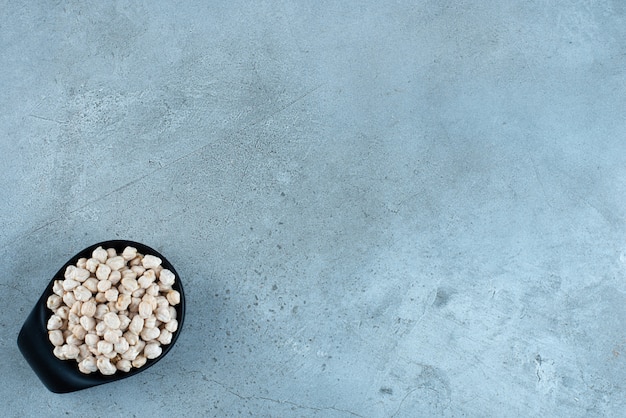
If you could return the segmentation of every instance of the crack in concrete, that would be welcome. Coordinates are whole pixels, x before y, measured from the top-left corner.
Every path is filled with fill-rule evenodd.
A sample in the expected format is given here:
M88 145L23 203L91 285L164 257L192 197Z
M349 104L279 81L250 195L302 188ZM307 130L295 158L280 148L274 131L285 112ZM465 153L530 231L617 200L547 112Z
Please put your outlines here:
M419 388L415 388L406 393L406 394L400 402L396 410L391 416L391 418L395 417L400 411L402 406L405 401L412 393L416 392Z
M290 405L302 409L318 411L334 411L348 414L352 416L364 418L364 416L349 410L337 408L333 406L325 407L318 407L306 405L287 400L276 399L268 397L258 396L253 395L245 396L235 391L223 383L216 380L207 378L204 374L201 373L204 380L214 383L221 387L227 392L240 399L248 401L253 400L258 400L271 402L279 404Z

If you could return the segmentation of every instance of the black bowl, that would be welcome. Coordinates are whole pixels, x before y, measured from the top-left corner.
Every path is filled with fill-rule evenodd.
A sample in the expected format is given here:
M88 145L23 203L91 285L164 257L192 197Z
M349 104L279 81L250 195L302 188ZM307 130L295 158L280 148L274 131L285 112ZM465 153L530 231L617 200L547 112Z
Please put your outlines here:
M147 369L159 361L170 351L181 332L185 313L185 299L182 285L178 274L168 260L155 250L143 244L135 242L122 240L113 240L95 244L83 250L69 260L57 273L50 282L23 325L18 337L18 346L22 354L36 374L47 388L54 393L67 393L127 378ZM175 306L177 313L178 329L172 336L171 344L162 346L162 354L158 357L147 361L145 365L139 368L133 368L128 372L117 371L114 375L106 376L97 371L90 374L85 374L79 371L77 362L73 360L61 360L54 356L53 351L54 347L48 339L47 322L52 313L46 306L47 299L52 293L53 282L57 279L63 279L65 270L70 264L75 264L80 257L90 258L93 250L100 246L104 248L113 248L120 254L126 246L135 247L139 253L157 256L162 260L162 266L173 272L177 279L172 287L180 293L180 303Z

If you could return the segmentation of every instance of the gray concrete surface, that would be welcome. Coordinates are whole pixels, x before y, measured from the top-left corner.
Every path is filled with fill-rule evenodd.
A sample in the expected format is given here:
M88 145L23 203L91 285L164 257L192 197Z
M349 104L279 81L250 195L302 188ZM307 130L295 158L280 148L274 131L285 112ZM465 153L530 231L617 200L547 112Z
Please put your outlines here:
M121 416L406 417L624 416L626 407L626 4L622 0L505 2L493 1L201 2L16 2L2 0L0 10L0 221L0 355L2 416ZM154 368L124 381L66 395L48 393L16 349L19 327L53 273L73 254L92 243L118 237L144 242L165 254L178 269L187 291L188 313L183 334L170 354Z

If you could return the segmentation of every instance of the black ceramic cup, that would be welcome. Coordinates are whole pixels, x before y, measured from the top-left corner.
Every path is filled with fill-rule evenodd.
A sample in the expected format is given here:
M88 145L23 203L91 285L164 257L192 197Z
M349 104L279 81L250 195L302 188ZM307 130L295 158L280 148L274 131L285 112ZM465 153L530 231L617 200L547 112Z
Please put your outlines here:
M174 268L165 257L153 249L143 244L135 242L122 240L113 240L95 244L83 250L70 259L52 278L22 327L18 337L18 347L32 369L47 388L54 393L68 393L119 380L132 376L149 368L159 361L171 350L181 331L185 314L185 298L180 277ZM162 353L158 358L147 360L145 365L139 368L133 368L128 372L117 371L114 375L106 376L97 371L90 374L85 374L79 371L78 364L75 360L61 360L54 356L53 351L54 347L48 339L47 322L52 313L46 306L47 299L52 293L53 282L57 279L63 279L65 270L70 264L75 264L80 257L90 258L93 250L100 246L104 248L113 248L120 254L126 246L135 247L139 253L157 256L162 260L162 266L173 272L177 279L172 287L180 293L180 303L175 306L177 313L178 329L172 336L171 344L162 346Z

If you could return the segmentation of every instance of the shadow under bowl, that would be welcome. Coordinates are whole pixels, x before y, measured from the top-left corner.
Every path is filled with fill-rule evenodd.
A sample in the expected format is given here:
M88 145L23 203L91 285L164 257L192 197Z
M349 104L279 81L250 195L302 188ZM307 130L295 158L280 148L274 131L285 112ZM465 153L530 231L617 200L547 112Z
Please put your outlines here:
M178 274L166 258L155 250L141 243L123 240L112 240L95 244L83 250L70 259L53 277L26 320L18 336L18 347L30 366L45 386L54 393L68 393L123 379L144 371L158 362L172 349L181 331L185 314L185 299L182 284ZM61 360L54 356L53 351L54 347L48 338L47 322L52 313L47 307L47 299L52 293L54 280L63 279L65 270L69 265L74 264L81 258L90 258L93 251L100 246L104 248L114 248L119 254L128 246L135 247L139 253L145 255L149 254L159 257L162 261L162 266L175 274L176 278L173 288L180 293L180 303L174 307L177 312L178 330L173 333L171 343L167 345L162 345L162 353L158 358L147 360L145 365L139 368L133 368L128 372L117 371L114 375L107 376L103 375L98 371L90 374L85 374L79 371L78 364L75 360Z

